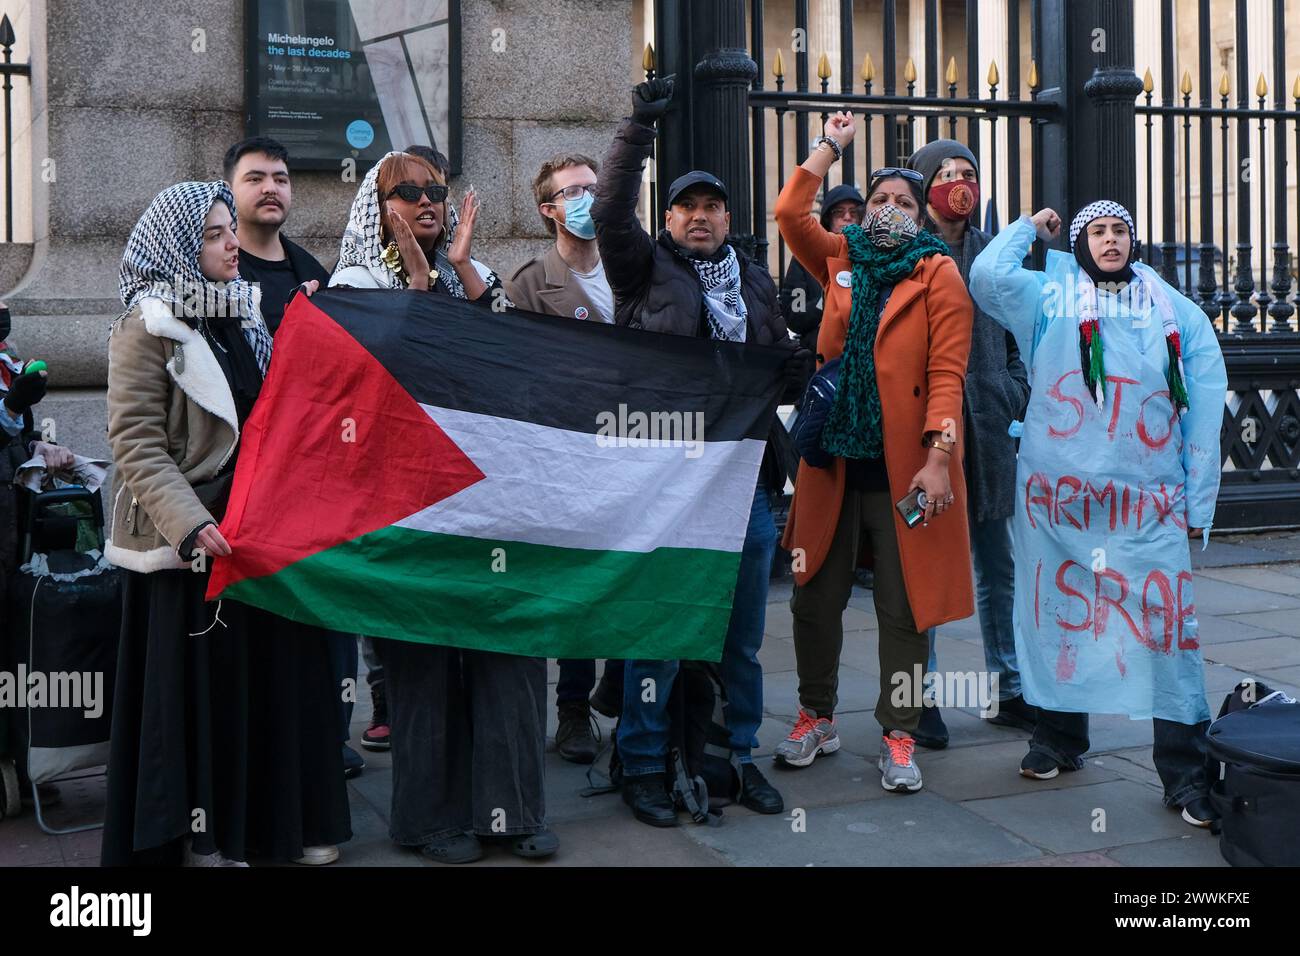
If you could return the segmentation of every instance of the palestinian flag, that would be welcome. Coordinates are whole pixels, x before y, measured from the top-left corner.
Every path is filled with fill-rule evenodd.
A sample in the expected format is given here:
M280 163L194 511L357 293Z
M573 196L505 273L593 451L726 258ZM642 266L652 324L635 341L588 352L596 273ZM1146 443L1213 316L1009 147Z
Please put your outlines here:
M221 528L234 554L215 561L207 596L242 601L295 620L372 636L548 657L720 660L758 471L779 393L782 352L515 311L501 313L450 297L381 290L331 290L294 298L277 333L274 356L259 399L245 427L229 504Z

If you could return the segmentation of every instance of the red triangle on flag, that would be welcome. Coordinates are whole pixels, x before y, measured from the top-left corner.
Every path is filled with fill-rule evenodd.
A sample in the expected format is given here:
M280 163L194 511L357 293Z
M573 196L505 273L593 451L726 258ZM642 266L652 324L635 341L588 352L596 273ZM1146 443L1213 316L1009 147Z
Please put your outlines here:
M219 529L232 547L232 556L215 560L208 590L209 600L239 580L270 575L299 560L393 524L469 487L485 476L377 359L305 295L294 298L275 337L273 360L256 405L245 426L228 507Z

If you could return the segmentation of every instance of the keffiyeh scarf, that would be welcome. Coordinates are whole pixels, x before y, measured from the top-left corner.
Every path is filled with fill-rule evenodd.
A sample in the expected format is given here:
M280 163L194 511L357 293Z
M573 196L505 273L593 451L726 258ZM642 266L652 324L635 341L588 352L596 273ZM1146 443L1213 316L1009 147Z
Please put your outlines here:
M354 199L340 247L340 256L334 272L357 265L368 270L384 288L403 289L407 286L398 273L385 264L385 245L383 241L377 181L380 169L390 158L408 156L400 151L394 151L387 154L366 173ZM435 250L431 267L437 271L437 280L452 297L467 299L463 284L446 254L458 219L451 202L447 200L445 207L447 211L445 237ZM496 282L496 275L489 271L484 280L490 289ZM400 255L393 260L400 263Z
M716 262L693 258L689 260L696 270L700 280L707 310L710 335L715 340L745 342L747 331L747 310L741 294L741 282L739 262L735 250L729 244L725 246L726 255Z
M1134 279L1126 291L1133 310L1139 312L1154 307L1160 316L1168 357L1166 376L1171 402L1181 416L1189 406L1179 332L1172 303L1155 272L1145 265L1131 262L1131 252L1130 261ZM1081 367L1086 384L1099 410L1105 406L1105 366L1097 288L1091 276L1082 268L1078 274L1078 315ZM1132 217L1122 205L1107 199L1087 205L1073 218L1069 232L1071 250L1090 222L1100 217L1111 216L1121 219L1129 229L1131 242L1136 242L1136 231Z
M229 207L233 225L238 224L233 194L223 181L177 183L157 195L135 225L127 242L119 272L119 294L128 315L143 298L158 298L169 304L177 318L239 317L242 331L264 375L269 364L273 340L259 312L253 287L239 276L229 282L212 282L199 270L205 218L215 202L222 201Z

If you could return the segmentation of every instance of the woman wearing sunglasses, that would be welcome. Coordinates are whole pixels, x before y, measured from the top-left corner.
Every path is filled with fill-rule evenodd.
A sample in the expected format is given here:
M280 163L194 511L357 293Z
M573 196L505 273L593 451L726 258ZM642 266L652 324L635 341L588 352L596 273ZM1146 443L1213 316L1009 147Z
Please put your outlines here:
M355 197L330 286L408 289L442 293L465 299L489 302L500 281L490 269L470 257L470 251L480 202L472 189L461 203L459 218L452 237L447 204L448 189L441 174L427 161L410 153L391 151L367 173Z
M390 835L397 844L415 848L431 860L450 864L469 863L482 858L486 844L498 844L519 857L539 859L553 855L560 844L545 822L544 783L546 660L539 658L393 640L374 641L383 663L390 723L393 775ZM449 247L447 242L446 187L429 161L409 153L391 152L369 171L357 193L330 286L423 290L489 303L501 283L494 274L468 256L479 204L472 192L465 199Z
M924 230L924 200L920 173L891 167L873 172L867 193L865 220L835 236L810 214L825 175L854 135L854 122L847 112L831 116L809 157L786 184L774 210L778 226L793 255L825 288L823 320L817 342L819 366L839 358L836 393L819 444L831 457L829 467L800 467L783 543L794 554L793 632L799 678L800 714L789 736L776 749L775 758L793 766L808 766L817 756L840 748L834 721L845 610L859 559L869 554L874 571L874 600L879 629L880 691L875 714L883 729L878 761L882 787L894 791L918 791L923 784L913 756L928 649L927 628L973 614L973 601L962 462L962 392L972 329L973 305L944 242ZM920 519L909 525L896 506L919 490L925 497Z

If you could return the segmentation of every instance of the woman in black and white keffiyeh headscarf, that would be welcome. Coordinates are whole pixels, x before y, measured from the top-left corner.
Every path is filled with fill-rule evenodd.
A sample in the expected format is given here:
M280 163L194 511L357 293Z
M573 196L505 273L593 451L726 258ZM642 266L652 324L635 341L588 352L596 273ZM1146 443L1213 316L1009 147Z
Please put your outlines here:
M263 375L270 361L272 339L259 312L257 290L237 275L229 281L214 281L202 272L199 262L206 217L218 199L229 208L232 228L238 223L233 195L228 185L220 180L207 182L181 182L160 192L137 222L127 242L119 272L119 293L127 315L145 298L161 299L176 316L195 324L216 319L237 319Z
M472 191L463 201L454 241L448 224L445 186L436 170L421 158L399 151L388 152L365 176L354 199L330 285L365 288L426 289L467 299L488 301L501 282L492 270L468 256L480 203ZM395 190L403 186L441 186L444 198L438 202L417 193L414 202L397 195ZM381 187L385 187L388 194L381 196Z

